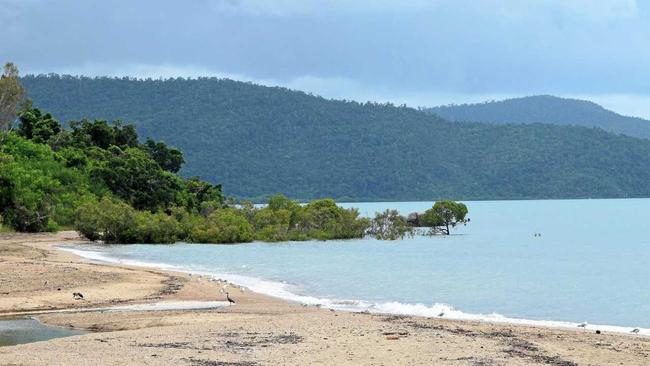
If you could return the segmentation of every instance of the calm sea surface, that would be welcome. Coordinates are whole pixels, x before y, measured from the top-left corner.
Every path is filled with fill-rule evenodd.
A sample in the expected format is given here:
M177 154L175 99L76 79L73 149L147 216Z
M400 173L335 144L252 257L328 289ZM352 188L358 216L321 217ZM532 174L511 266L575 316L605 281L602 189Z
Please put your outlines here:
M650 328L650 199L628 199L624 200L575 200L467 202L471 223L456 229L451 236L421 237L396 241L379 241L371 239L343 241L228 245L201 245L191 244L90 246L86 255L97 259L164 266L190 271L219 275L266 293L308 303L321 303L330 307L410 314L464 318L486 317L560 321ZM431 206L431 202L397 202L393 203L345 203L345 207L357 207L364 216L387 208L394 208L405 214L414 211L422 211Z

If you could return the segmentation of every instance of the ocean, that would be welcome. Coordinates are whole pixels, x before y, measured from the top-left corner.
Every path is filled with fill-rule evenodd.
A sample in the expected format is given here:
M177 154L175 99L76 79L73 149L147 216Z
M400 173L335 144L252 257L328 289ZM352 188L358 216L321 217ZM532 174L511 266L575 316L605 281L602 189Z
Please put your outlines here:
M417 237L393 241L359 240L264 243L259 242L233 245L205 245L181 243L170 245L91 245L66 249L98 261L152 266L215 276L246 286L255 291L297 302L343 310L414 315L570 327L586 322L587 328L624 332L640 327L641 333L650 335L650 199L580 200L478 201L467 203L471 223L454 229L451 236ZM370 216L387 208L394 208L404 214L429 208L433 202L382 202L378 203L344 203L345 207L357 207L362 215Z

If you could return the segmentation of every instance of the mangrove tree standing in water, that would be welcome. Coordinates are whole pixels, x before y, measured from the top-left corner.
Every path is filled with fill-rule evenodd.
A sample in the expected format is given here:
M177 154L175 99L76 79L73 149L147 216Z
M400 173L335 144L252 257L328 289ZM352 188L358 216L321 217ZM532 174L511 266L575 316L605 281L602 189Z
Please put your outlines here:
M466 218L468 210L465 204L447 200L436 202L431 209L428 209L424 214L419 217L419 221L421 226L430 228L433 233L442 233L446 235L450 235L450 227L454 227L460 223L466 223L470 220Z

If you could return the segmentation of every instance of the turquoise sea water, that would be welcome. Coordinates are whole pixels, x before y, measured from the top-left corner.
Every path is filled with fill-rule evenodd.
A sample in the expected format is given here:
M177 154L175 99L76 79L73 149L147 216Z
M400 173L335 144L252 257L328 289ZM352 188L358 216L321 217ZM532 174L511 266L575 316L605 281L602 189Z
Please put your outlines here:
M298 301L343 309L398 313L459 318L519 321L563 321L566 326L585 321L591 324L650 328L650 199L617 200L482 201L467 202L471 223L456 229L451 236L418 237L396 241L358 240L319 242L225 245L176 244L172 245L98 245L85 248L83 254L94 259L161 266L216 275L248 286L255 290ZM397 202L393 203L348 203L344 206L358 207L365 216L386 208L395 208L404 213L422 211L431 206L431 202Z

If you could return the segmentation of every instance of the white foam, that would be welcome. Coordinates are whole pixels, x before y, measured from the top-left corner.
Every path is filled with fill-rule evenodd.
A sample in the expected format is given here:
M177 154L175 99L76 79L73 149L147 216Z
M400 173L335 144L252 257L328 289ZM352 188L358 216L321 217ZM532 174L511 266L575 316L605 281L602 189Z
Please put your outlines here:
M407 315L427 317L440 317L445 319L478 321L560 328L594 330L629 334L635 329L639 329L638 335L650 336L650 329L608 325L546 320L536 320L506 317L497 313L487 314L475 314L462 312L447 304L435 303L429 306L420 303L414 304L391 302L376 303L361 300L320 298L296 293L297 288L289 284L252 277L227 273L218 273L194 270L162 263L145 262L113 258L99 252L66 247L59 248L91 260L103 262L174 270L181 272L198 274L227 281L247 288L254 292L278 298L311 306L316 306L336 310L356 312L367 312L375 314L386 314Z
M177 270L182 271L184 268L164 263L144 262L135 260L115 258L108 256L102 252L83 249L83 250L67 246L57 246L57 248L74 254L80 257L88 259L95 262L116 264L143 267L151 267L168 270Z

